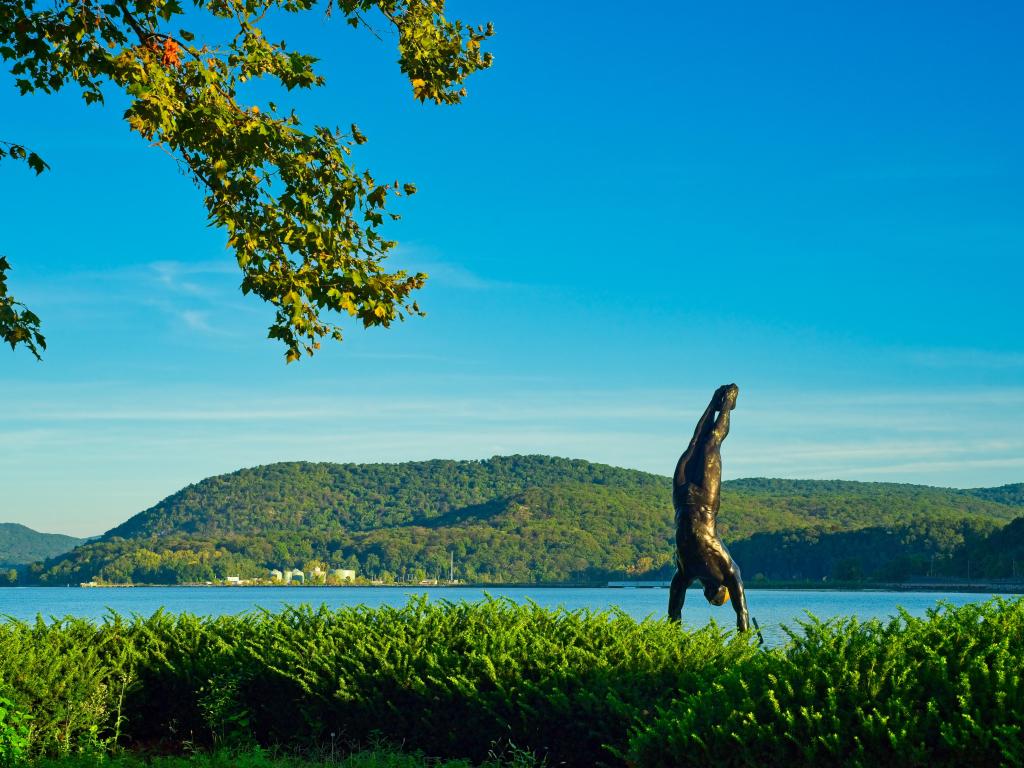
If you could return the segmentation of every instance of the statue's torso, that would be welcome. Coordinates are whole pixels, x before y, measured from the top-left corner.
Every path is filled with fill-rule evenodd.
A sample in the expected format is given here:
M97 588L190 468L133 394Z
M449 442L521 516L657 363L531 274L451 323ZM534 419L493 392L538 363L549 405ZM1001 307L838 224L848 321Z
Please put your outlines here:
M677 566L692 576L721 578L721 565L731 560L717 533L717 517L719 506L718 488L709 489L695 484L688 484L676 500L676 556Z

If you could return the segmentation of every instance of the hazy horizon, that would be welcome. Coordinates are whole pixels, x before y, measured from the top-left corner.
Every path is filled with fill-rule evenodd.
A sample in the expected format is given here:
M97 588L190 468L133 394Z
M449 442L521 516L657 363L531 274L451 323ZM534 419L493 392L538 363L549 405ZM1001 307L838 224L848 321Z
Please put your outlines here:
M109 530L116 527L130 518L154 506L183 488L200 482L211 477L221 476L244 470L266 465L243 466L191 481L169 494L157 499L100 531L92 532L71 532L60 530L42 530L22 522L0 520L0 524L9 523L19 524L41 533L60 534L81 538L95 538L103 535ZM772 477L764 475L750 475L738 477L727 477L724 482L760 479L809 480L851 482L896 482L900 484L921 485L958 490L966 490L1001 486L938 486L889 480L863 480L838 477L801 478L795 477ZM270 464L285 463L304 463L373 464L398 464L432 460L447 461L483 461L493 458L498 454L484 457L450 457L442 456L426 459L404 461L358 462L319 462L309 459L274 462ZM581 456L557 456L556 458L591 461ZM651 474L660 474L669 479L671 473L653 472ZM1012 482L999 485L1012 485L1017 483ZM634 467L625 467L629 469L639 469ZM665 505L669 504L668 497Z

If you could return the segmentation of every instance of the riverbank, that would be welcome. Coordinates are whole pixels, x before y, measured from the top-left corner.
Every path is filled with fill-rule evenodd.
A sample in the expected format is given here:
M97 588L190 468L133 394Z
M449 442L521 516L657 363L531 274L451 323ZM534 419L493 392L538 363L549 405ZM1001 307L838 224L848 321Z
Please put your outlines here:
M945 593L956 592L986 594L1024 594L1024 579L1008 580L964 580L954 579L946 580L934 578L899 582L860 581L785 581L757 580L743 584L748 592L764 590L865 591L900 592L926 592ZM609 581L606 587L628 589L668 589L670 581L636 581ZM695 582L689 590L698 590L702 588L699 582Z
M497 583L431 582L404 582L378 583L359 581L340 584L302 583L282 584L278 582L216 583L205 582L176 584L141 583L88 583L60 585L28 585L35 587L64 589L70 587L95 589L150 588L210 588L233 589L271 588L284 590L373 588L414 590L449 589L483 590L490 589L595 589L610 588L633 589L668 589L670 582L666 580L624 580L595 583L557 582L540 583L520 582ZM772 590L810 590L912 592L958 592L984 594L1024 594L1024 579L982 580L924 578L899 582L861 581L788 581L756 580L745 583L747 591ZM689 590L701 590L700 582L695 582Z
M416 586L282 589L274 588L152 587L120 589L95 589L31 587L0 590L0 623L10 617L32 622L37 618L73 616L101 622L112 610L124 615L149 616L158 611L171 614L192 613L207 616L237 616L264 611L276 612L305 603L323 605L332 610L363 606L369 608L402 608L412 596L426 596L433 602L473 603L489 597L507 599L523 605L534 603L553 610L562 607L572 610L619 611L639 621L647 617L665 617L668 595L667 589L567 588L546 587L426 588ZM886 620L903 611L921 618L939 603L957 606L986 599L990 594L943 592L887 592L872 590L756 589L748 591L749 612L756 617L770 646L786 642L782 626L795 626L811 615L824 619L848 616ZM734 618L731 602L719 607L710 606L699 592L688 593L683 618L687 627L694 629L713 621L732 627Z

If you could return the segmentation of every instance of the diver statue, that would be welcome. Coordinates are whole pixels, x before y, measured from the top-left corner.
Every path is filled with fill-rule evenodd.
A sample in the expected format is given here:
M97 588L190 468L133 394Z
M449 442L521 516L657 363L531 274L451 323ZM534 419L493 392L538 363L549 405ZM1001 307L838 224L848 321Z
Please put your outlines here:
M697 579L702 582L706 599L713 605L720 606L731 598L739 631L748 631L749 617L740 571L719 536L717 531L722 465L720 448L729 431L730 413L736 406L738 387L733 383L718 388L697 424L693 437L687 449L678 460L673 479L673 497L676 524L675 547L675 562L677 570L671 582L668 611L669 619L679 623L687 588Z

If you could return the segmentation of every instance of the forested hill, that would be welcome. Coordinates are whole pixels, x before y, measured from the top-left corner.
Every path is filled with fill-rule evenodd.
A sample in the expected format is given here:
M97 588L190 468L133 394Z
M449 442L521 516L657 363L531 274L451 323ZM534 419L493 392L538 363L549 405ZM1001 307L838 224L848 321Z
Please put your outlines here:
M626 576L664 576L670 568L673 517L668 477L582 461L540 456L509 456L480 461L437 461L385 464L281 463L213 477L185 488L77 550L33 567L28 577L43 583L74 583L98 577L110 581L173 583L213 580L230 575L264 577L270 568L331 566L355 568L360 575L385 579L428 577L446 573L451 552L455 555L457 576L469 581L498 582L597 581ZM829 576L839 567L854 571L841 551L821 560L814 549L830 549L840 535L854 535L848 546L868 559L858 567L865 575L879 572L870 555L883 544L914 556L906 568L954 566L958 552L975 545L1022 511L966 491L884 483L749 479L724 484L720 528L729 546L748 549L745 574L779 578ZM765 535L764 546L749 546Z
M505 498L533 487L550 487L565 483L659 493L668 481L660 476L583 461L536 456L512 456L479 461L435 461L383 464L282 463L246 469L208 479L187 487L108 532L103 538L159 535L175 532L246 535L299 530L332 530L365 531L394 526L435 523L450 512Z
M24 564L65 553L86 540L60 534L41 533L20 524L12 523L0 523L0 567L7 567Z
M736 538L745 538L755 533L804 526L829 530L853 530L868 527L893 525L917 518L944 520L967 518L979 520L1008 521L1022 514L1021 510L998 500L981 497L977 492L989 489L961 490L920 485L874 482L806 480L752 478L725 482L722 498L723 531L731 530ZM790 524L782 524L784 515Z
M991 488L981 488L971 489L967 491L969 493L980 498L1013 506L1024 507L1024 483L1017 483Z

